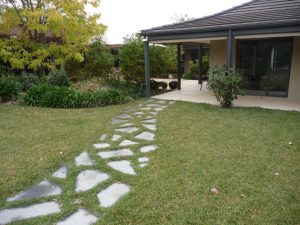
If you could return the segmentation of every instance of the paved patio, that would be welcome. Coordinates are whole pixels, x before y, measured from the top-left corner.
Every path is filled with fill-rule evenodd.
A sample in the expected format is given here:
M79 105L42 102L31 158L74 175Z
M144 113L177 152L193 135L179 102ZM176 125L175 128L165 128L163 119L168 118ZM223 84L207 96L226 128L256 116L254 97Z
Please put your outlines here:
M211 91L206 88L206 82L204 83L201 92L200 89L200 85L198 85L198 81L192 80L182 80L182 87L181 91L177 90L152 97L158 99L172 100L193 102L200 103L205 103L215 105L219 105L215 97ZM248 95L246 96L241 96L236 100L234 102L234 106L243 107L259 107L263 108L284 110L291 111L300 111L300 102L288 100L287 98L270 97L262 96L252 96ZM154 79L160 81L170 82L172 79Z

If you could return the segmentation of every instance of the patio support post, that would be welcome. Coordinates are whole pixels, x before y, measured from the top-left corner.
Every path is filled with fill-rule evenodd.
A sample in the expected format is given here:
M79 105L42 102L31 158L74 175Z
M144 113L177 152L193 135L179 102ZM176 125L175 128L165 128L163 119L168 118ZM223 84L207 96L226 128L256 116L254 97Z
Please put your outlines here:
M228 68L232 69L233 67L233 42L234 38L232 32L232 30L230 30L228 31L227 42L227 64Z
M203 51L202 46L199 46L198 49L198 84L201 84L202 82L202 59Z
M144 53L145 69L145 94L147 98L150 98L150 68L149 51L149 42L146 38L144 41Z
M182 73L181 64L181 44L177 44L177 71L178 87L177 86L178 90L181 90L181 77Z

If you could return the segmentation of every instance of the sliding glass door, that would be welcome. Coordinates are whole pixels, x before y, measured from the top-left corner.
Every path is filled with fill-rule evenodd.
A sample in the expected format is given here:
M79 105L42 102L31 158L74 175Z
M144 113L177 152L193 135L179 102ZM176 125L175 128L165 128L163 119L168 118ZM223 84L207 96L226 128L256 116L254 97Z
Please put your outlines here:
M292 39L288 38L282 39L274 39L252 40L239 40L237 47L237 69L243 79L242 88L245 90L246 94L286 97L288 92L292 47Z

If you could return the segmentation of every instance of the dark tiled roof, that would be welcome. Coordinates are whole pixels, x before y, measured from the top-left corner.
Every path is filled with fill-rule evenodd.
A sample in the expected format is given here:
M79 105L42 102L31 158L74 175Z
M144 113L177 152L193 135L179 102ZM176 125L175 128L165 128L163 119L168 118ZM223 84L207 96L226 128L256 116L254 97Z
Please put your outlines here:
M214 30L242 29L262 27L287 26L290 25L300 25L300 0L253 0L244 4L216 14L214 15L185 22L162 26L142 31L141 34L144 35L170 34L175 33L187 33L193 30L202 31L204 32Z

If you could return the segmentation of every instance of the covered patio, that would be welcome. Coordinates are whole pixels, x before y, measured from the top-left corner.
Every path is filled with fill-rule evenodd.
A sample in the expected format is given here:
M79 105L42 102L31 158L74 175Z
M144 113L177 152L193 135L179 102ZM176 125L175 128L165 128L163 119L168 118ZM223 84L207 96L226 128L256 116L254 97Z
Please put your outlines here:
M150 78L149 43L173 45L177 45L177 72L178 90L155 97L186 101L218 104L212 93L207 89L204 82L202 92L199 86L202 80L202 46L209 46L209 63L210 67L226 65L230 68L237 69L244 81L243 88L248 95L239 97L234 103L235 106L247 106L300 111L300 13L300 0L292 0L288 2L281 0L276 1L260 0L255 0L211 16L180 23L156 27L146 30L142 30L141 34L144 38L146 96L150 98ZM185 62L182 56L184 46L197 46L199 58L198 82L182 80Z
M152 96L154 99L160 99L182 101L210 104L215 105L219 105L215 97L212 92L213 91L208 90L206 86L206 82L203 83L202 90L200 90L200 86L197 81L193 80L184 80L184 78L181 82L181 90L177 90L168 92L160 95ZM241 96L233 102L235 107L258 107L262 108L283 110L292 111L300 111L300 102L290 100L286 98L280 98L274 97L262 96L244 95L246 96ZM154 79L160 81L170 82L172 79Z

